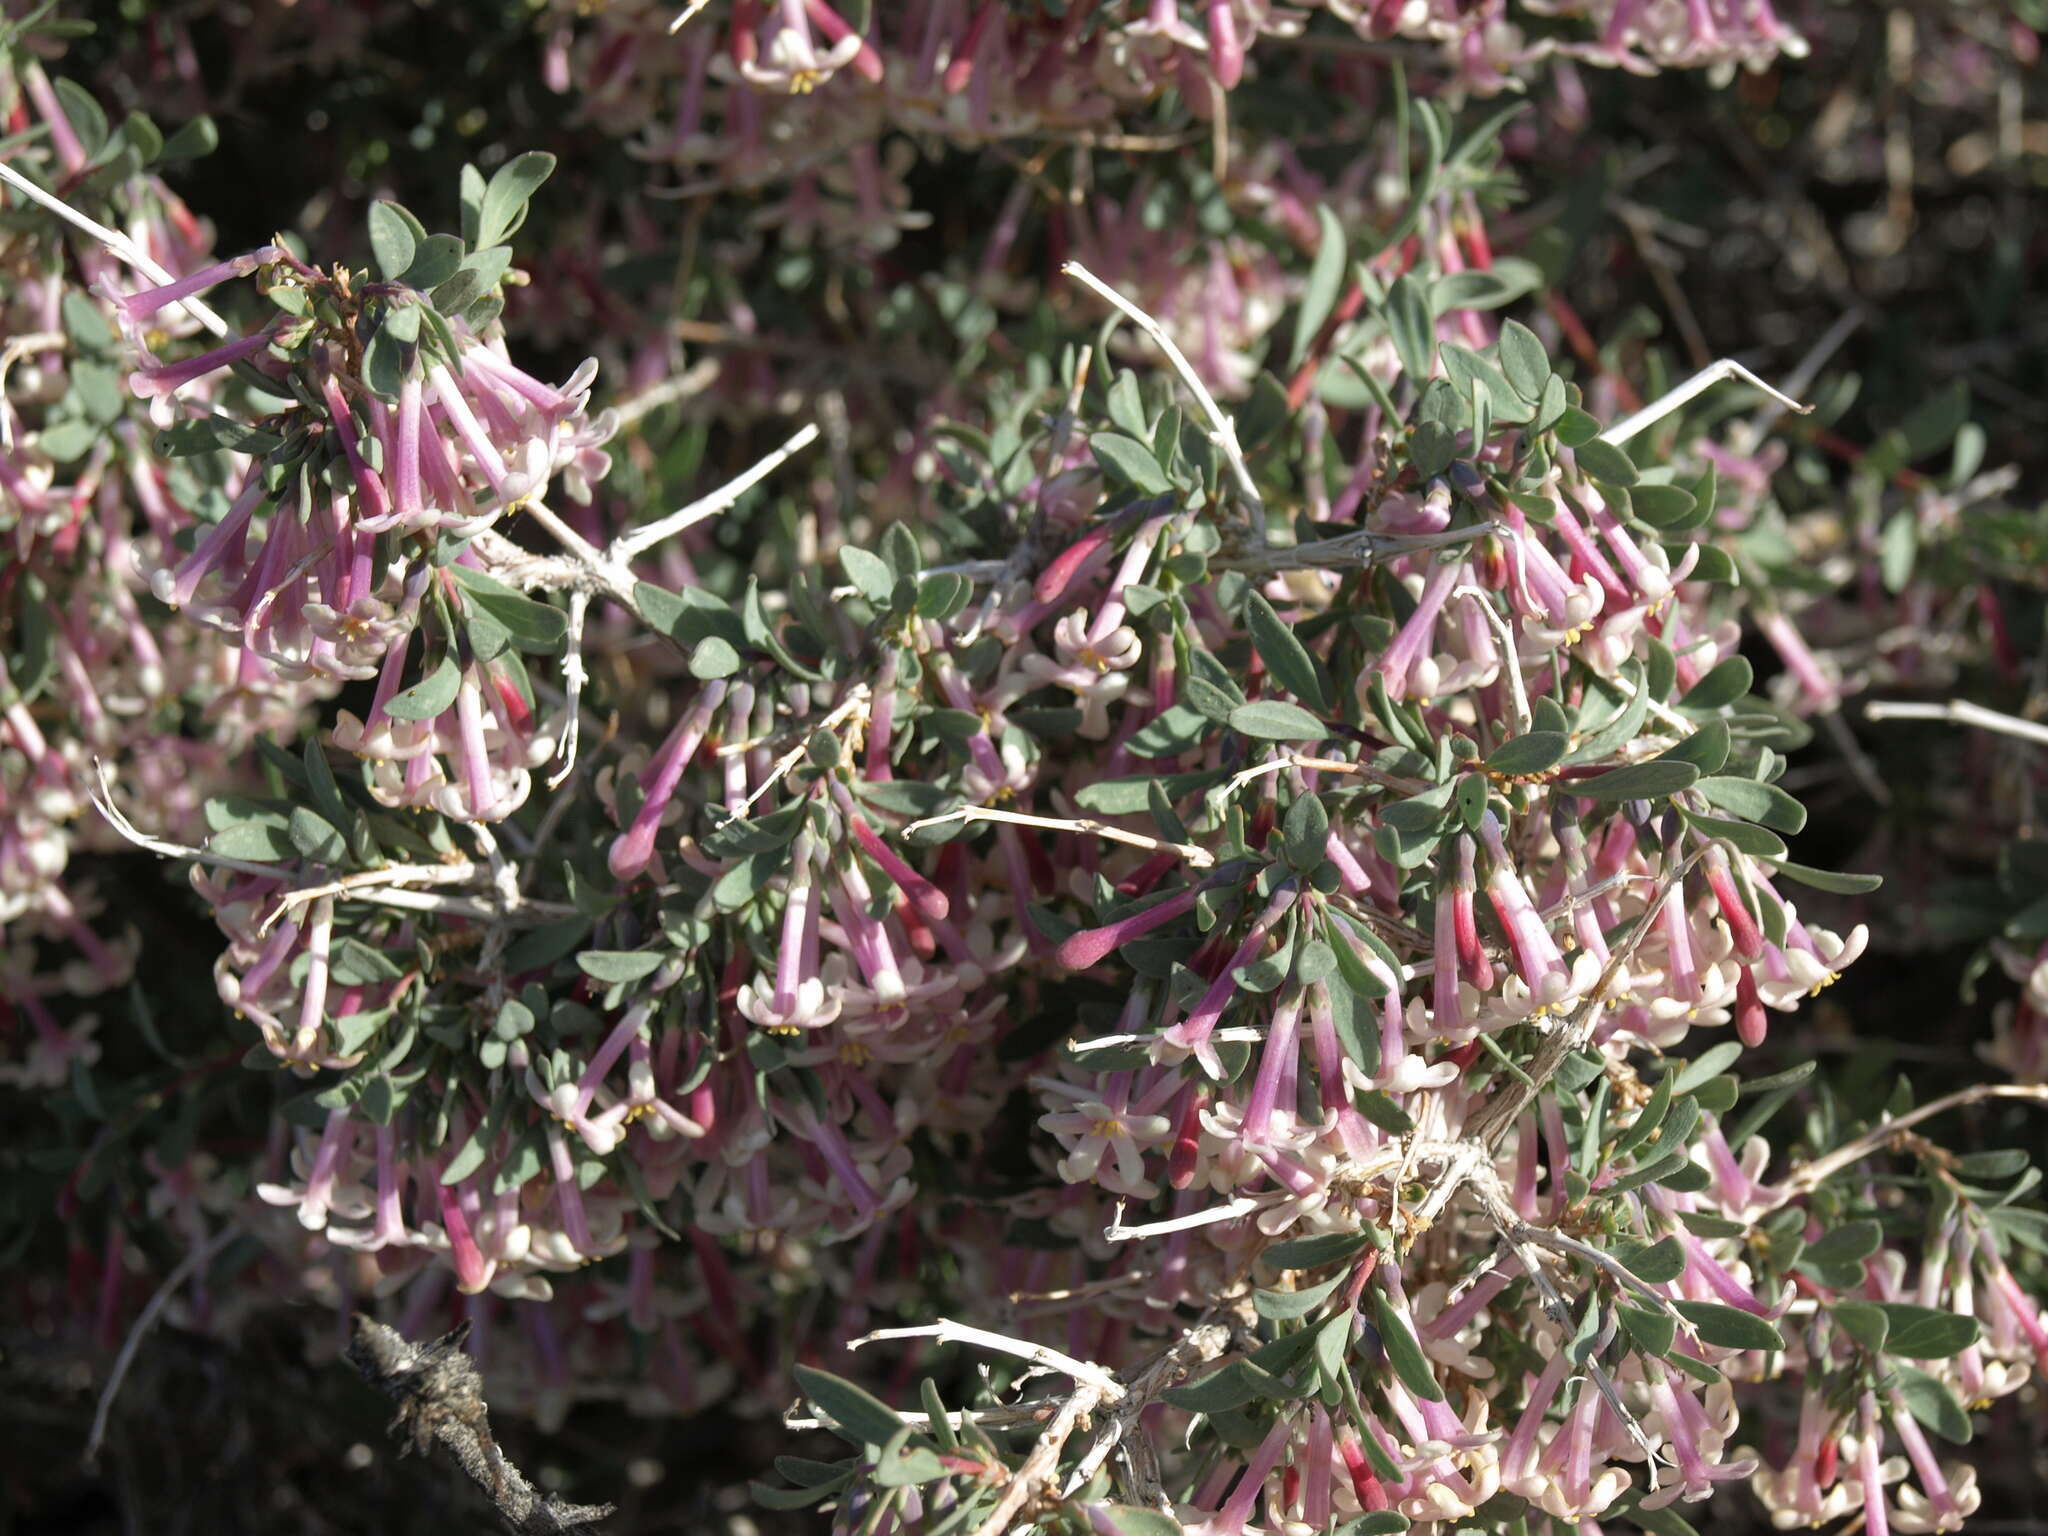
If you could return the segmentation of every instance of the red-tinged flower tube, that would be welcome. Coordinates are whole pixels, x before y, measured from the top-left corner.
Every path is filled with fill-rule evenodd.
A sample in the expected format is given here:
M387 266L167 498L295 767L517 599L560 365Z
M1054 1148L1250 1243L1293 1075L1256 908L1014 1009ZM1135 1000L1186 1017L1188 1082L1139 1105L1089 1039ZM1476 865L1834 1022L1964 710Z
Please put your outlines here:
M1068 970L1084 970L1100 962L1124 943L1171 922L1193 908L1201 887L1189 887L1140 912L1096 928L1079 930L1062 941L1054 952L1058 963Z
M1746 965L1738 969L1736 1019L1738 1036L1744 1045L1753 1048L1762 1044L1767 1034L1768 1018L1752 968Z
M1106 559L1111 530L1105 527L1087 532L1050 561L1034 581L1034 597L1037 602L1048 606L1056 603L1080 577L1085 569L1098 564Z
M854 808L851 796L841 781L834 780L832 784L834 795L846 815L848 824L865 853L883 870L924 917L938 921L945 921L950 915L950 903L945 894L914 870L888 846L868 823Z
M1361 1506L1368 1511L1386 1510L1392 1505L1389 1495L1367 1459L1356 1431L1348 1429L1336 1436L1337 1450L1345 1464L1355 1496Z
M1210 64L1220 85L1227 90L1234 89L1241 81L1245 59L1245 54L1237 29L1233 6L1236 0L1209 0L1207 21Z
M1797 680L1803 699L1811 709L1825 714L1840 707L1839 689L1790 618L1774 607L1753 612L1753 622L1777 652L1787 671Z
M1480 832L1492 864L1487 879L1488 898L1510 938L1520 976L1539 1006L1554 1002L1569 972L1556 945L1507 854L1499 820L1489 811L1483 816Z
M943 77L943 89L948 94L956 95L966 90L974 76L978 56L984 40L1004 9L998 0L986 0L964 33L959 37L951 53L951 60Z
M434 1189L456 1274L458 1288L464 1295L476 1295L488 1287L495 1271L495 1264L483 1254L474 1237L459 1200L457 1189L435 1178Z
M1762 935L1743 898L1725 852L1717 843L1708 847L1704 860L1708 882L1733 941L1735 955L1747 966L1763 957L1765 945Z
M857 36L843 18L824 0L804 0L804 8L808 17L835 45L842 44L847 38ZM879 55L862 39L851 61L852 67L871 83L882 83L885 69Z

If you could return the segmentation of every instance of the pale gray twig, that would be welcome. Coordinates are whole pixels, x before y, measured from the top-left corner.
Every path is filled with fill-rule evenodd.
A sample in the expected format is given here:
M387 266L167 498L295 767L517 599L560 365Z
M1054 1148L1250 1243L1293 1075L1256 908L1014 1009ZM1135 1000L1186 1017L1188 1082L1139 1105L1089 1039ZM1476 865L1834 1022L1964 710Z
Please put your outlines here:
M1090 819L1048 817L978 806L964 806L955 810L912 823L903 829L904 835L926 828L957 822L997 822L1091 835L1152 851L1171 851L1195 868L1210 868L1216 860L1210 850L1194 845L1171 842Z
M231 1223L202 1244L193 1247L157 1288L130 1329L99 1398L81 1461L89 1468L95 1463L106 1433L112 1406L138 1351L139 1346L173 1296L189 1280L202 1270L227 1244L242 1233L240 1227Z
M806 424L770 454L717 490L656 521L626 531L613 540L605 556L610 561L623 566L652 546L734 505L741 496L819 436L816 424Z
M4 162L0 162L0 179L34 202L98 241L117 257L160 286L166 286L178 280L125 235L99 223L36 185ZM216 336L227 336L231 329L225 320L197 297L188 296L176 302Z
M1230 418L1223 412L1195 369L1158 321L1094 275L1082 263L1069 261L1061 268L1064 274L1075 278L1134 322L1159 348L1189 390L1208 423L1210 437L1228 465L1236 498L1244 505L1258 539L1263 544L1267 532L1264 503L1253 480Z
M1111 1373L1099 1366L1079 1360L1042 1345L941 1318L930 1324L875 1330L847 1342L849 1352L874 1341L928 1337L939 1343L963 1343L1012 1355L1071 1377L1076 1383L1093 1386L1103 1397L1115 1402L1124 1392Z
M1618 446L1666 417L1719 382L1732 378L1738 379L1761 391L1784 408L1802 415L1810 413L1814 407L1802 404L1770 385L1734 359L1723 357L1636 412L1609 427L1600 434L1600 441Z
M1835 1150L1797 1165L1757 1214L1765 1214L1808 1194L1841 1169L1880 1149L1909 1127L1951 1109L1993 1098L2007 1098L2048 1105L2048 1084L1979 1084L1949 1094L1895 1117L1889 1118Z
M1865 718L1874 721L1901 719L1937 720L1984 729L2038 744L2048 744L2048 726L1985 708L1966 700L1957 699L1940 702L1870 701L1864 707Z

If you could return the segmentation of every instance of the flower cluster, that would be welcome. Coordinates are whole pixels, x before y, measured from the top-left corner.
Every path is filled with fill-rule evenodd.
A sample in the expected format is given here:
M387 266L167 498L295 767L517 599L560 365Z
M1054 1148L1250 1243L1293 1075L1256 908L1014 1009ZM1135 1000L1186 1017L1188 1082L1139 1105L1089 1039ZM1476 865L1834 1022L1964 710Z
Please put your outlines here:
M534 154L465 185L464 236L432 235L397 204L378 203L370 221L381 281L343 267L322 272L275 245L210 266L169 284L110 297L125 334L135 339L167 304L255 272L278 315L259 329L194 356L165 362L144 349L127 385L159 412L161 450L177 455L229 452L217 521L159 549L148 580L159 601L233 637L287 678L377 681L366 715L341 714L336 742L373 766L372 789L383 806L435 806L462 820L499 821L525 801L532 769L554 752L518 653L556 650L564 633L560 615L499 582L469 545L509 514L539 502L556 476L579 502L606 470L610 417L586 414L594 359L558 388L534 378L510 360L496 326L511 251L502 242L524 218L527 199L553 166ZM230 368L280 409L237 418L194 408L186 392ZM414 632L424 635L420 680L402 690Z
M96 240L78 239L41 206L10 188L10 208L21 212L0 252L0 384L0 606L8 615L0 707L0 1000L24 1047L0 1072L18 1087L49 1088L67 1081L74 1058L89 1066L98 1056L93 1016L61 1024L48 1007L56 997L99 994L128 980L136 956L133 933L106 930L100 893L66 874L74 853L121 847L121 840L91 809L97 760L111 769L111 804L150 834L189 836L206 794L238 782L237 759L258 733L290 733L309 694L244 645L157 625L135 565L142 549L191 519L180 506L198 490L154 461L147 420L121 389L123 310L102 293L125 266ZM9 163L34 186L91 180L91 207L122 227L128 260L180 268L203 262L211 235L161 179L160 170L203 150L211 130L204 122L168 141L144 118L113 128L93 98L31 61L0 53L0 115L35 146ZM173 305L148 316L151 335L168 343L197 331L198 319Z
M287 235L225 259L148 167L172 150L0 42L10 165L40 222L5 226L0 611L12 645L0 707L0 989L10 1033L1 1078L90 1123L116 1033L66 1000L126 978L134 959L62 868L99 781L118 835L178 859L221 940L210 978L234 1061L290 1079L255 1154L167 1137L135 1171L78 1173L56 1198L67 1222L119 1177L108 1238L71 1269L104 1334L120 1311L134 1210L175 1231L199 1282L174 1316L216 1320L206 1262L231 1212L265 1247L265 1276L420 1333L460 1315L483 1362L546 1424L600 1392L649 1412L778 1411L797 1390L853 1450L756 1494L869 1536L984 1529L1143 1536L1645 1524L1745 1484L1781 1528L1858 1516L1872 1532L1956 1530L1984 1498L1955 1445L2048 1365L2033 1177L2019 1152L1952 1153L1926 1137L1944 1111L2043 1096L2047 865L2023 843L1977 896L1990 953L2017 987L1987 1054L2012 1079L1929 1099L1837 1089L1787 1047L1788 1024L1883 935L1878 876L1809 866L1794 759L1867 681L1946 681L1965 653L1921 654L1935 585L1910 581L1913 552L1959 545L2005 482L1979 474L1958 412L1900 435L1956 452L1939 482L1879 461L1869 540L1845 553L1834 507L1780 498L1783 443L1695 406L1713 372L1645 406L1562 301L1517 310L1545 269L1505 251L1509 115L1455 133L1450 95L1582 82L1575 66L1773 68L1804 47L1764 0L1126 5L731 3L545 8L547 84L689 196L660 324L607 285L668 240L666 199L585 207L527 272L511 252L555 158L484 151L462 171L455 233L371 197L364 263ZM1014 1354L1067 1387L957 1372L909 1417L828 1370L874 1326ZM968 260L921 284L895 278L950 211L919 206L929 157L1030 146ZM531 364L588 328L640 398L593 410L598 367ZM722 486L700 484L796 401L820 420ZM855 340L879 387L858 389L799 330L814 310ZM1328 98L1322 136L1270 127L1286 82ZM713 387L659 378L682 340L721 350ZM165 1054L174 1074L119 1100L132 1116L215 1068ZM1071 196L1040 198L1051 155L1073 152Z

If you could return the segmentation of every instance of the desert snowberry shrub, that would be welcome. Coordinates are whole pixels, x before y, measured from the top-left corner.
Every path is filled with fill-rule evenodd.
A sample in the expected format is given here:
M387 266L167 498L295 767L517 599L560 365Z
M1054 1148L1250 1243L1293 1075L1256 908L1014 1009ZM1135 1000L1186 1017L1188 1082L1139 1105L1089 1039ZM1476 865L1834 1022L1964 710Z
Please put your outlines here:
M67 28L45 11L0 31L4 416L0 414L0 885L9 1084L33 1131L6 1209L26 1248L47 1216L86 1238L50 1317L116 1336L131 1250L164 1259L187 1326L231 1328L263 1301L221 1258L358 1319L350 1357L526 1531L601 1518L537 1490L496 1448L463 1337L513 1372L501 1397L552 1424L583 1396L654 1412L791 1412L848 1442L841 1461L784 1457L756 1498L851 1532L1156 1532L1687 1529L1678 1506L1753 1496L1779 1527L1858 1517L1872 1532L1954 1530L1983 1500L1964 1445L2048 1364L2037 1181L2023 1148L1945 1148L1960 1109L2008 1141L2043 1094L2042 858L2000 801L1996 872L1952 901L1950 923L2015 980L1980 1082L1865 1104L1784 1036L1886 929L1880 877L1809 864L1797 761L1833 741L1874 802L1895 792L1841 718L1859 686L2018 664L1983 555L2020 559L2033 525L2010 509L1959 398L1939 396L1842 475L1778 490L1786 430L1809 409L1737 364L1627 378L1555 292L1513 178L1541 141L1478 98L1524 91L1546 132L1584 129L1584 67L1797 70L1808 42L1764 0L1547 5L538 6L533 68L592 162L507 146L364 202L359 234L323 221L226 254L168 184L218 133L114 115L56 56ZM217 931L197 1068L159 1036L156 967L113 887L69 867L131 845L172 860ZM156 1125L180 1092L234 1062L281 1082L259 1152ZM960 257L933 167L985 143L1033 147ZM997 1372L906 1392L907 1339L967 1346ZM687 202L689 271L649 276L675 235L621 167ZM1046 166L1065 153L1132 158L1049 201ZM116 1072L104 1047L129 1021L165 1061ZM1928 662L1926 626L1963 603L1979 627ZM704 376L668 344L671 329L730 351ZM1845 577L1828 530L1869 524ZM860 344L842 372L806 324Z

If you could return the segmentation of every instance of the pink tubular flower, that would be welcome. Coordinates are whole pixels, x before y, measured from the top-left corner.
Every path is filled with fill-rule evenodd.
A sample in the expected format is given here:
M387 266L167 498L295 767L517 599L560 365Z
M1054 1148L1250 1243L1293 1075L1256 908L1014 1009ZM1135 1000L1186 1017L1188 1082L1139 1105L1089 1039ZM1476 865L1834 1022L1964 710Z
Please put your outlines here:
M1299 893L1292 881L1277 887L1267 905L1188 1015L1169 1029L1163 1039L1173 1047L1193 1053L1207 1074L1213 1078L1222 1076L1220 1062L1210 1037L1228 1003L1240 986L1233 973L1254 961L1263 950L1272 929L1294 904Z
M1079 930L1062 941L1055 951L1055 957L1062 966L1070 970L1084 970L1100 962L1124 943L1171 922L1192 909L1200 892L1200 887L1191 887L1157 902L1137 913L1096 928Z
M1268 1480L1285 1453L1293 1432L1293 1425L1283 1413L1267 1433L1247 1464L1229 1496L1213 1515L1190 1528L1197 1536L1242 1536Z
M1486 886L1491 904L1510 937L1518 973L1538 1007L1554 1006L1563 999L1570 983L1570 971L1507 854L1499 821L1489 810L1483 817L1480 830L1491 864Z
M1295 984L1285 989L1270 1021L1252 1093L1244 1113L1240 1132L1248 1144L1265 1144L1283 1080L1292 1082L1298 1051L1298 1028L1305 1001L1303 989Z
M236 339L195 357L172 363L147 362L128 375L128 388L134 394L148 399L171 395L203 377L263 352L270 346L275 334L272 328Z
M807 826L796 838L786 890L776 968L769 985L751 981L741 986L735 999L739 1011L756 1026L773 1032L822 1028L839 1018L845 1001L838 987L829 987L820 967L820 921L823 899L816 878L817 841Z
M709 683L689 711L678 720L666 740L641 773L642 803L629 828L613 843L607 857L612 874L623 882L637 877L654 858L654 839L689 761L703 741L716 710L726 695L727 685L722 680Z
M950 904L944 893L915 871L887 845L855 808L851 794L839 779L831 780L832 794L846 816L847 823L865 853L879 865L922 915L937 922L947 920Z
M1709 846L1704 859L1708 880L1723 919L1727 924L1734 942L1734 952L1743 962L1754 962L1762 957L1764 946L1763 938L1738 888L1726 854L1718 843Z
M1778 654L1790 676L1797 682L1799 701L1808 709L1825 714L1840 706L1840 694L1837 685L1789 617L1776 608L1765 608L1755 613L1754 622Z
M443 1227L457 1278L458 1289L467 1295L475 1295L489 1287L496 1271L496 1262L486 1257L473 1236L469 1222L461 1207L458 1188L437 1180L434 1187Z
M1666 1447L1675 1459L1679 1477L1642 1500L1642 1508L1661 1508L1682 1499L1693 1503L1711 1496L1717 1482L1749 1479L1760 1463L1753 1457L1717 1464L1718 1436L1703 1444L1705 1418L1690 1390L1679 1388L1661 1362L1649 1363L1650 1395L1662 1417Z
M99 285L99 294L113 303L115 318L125 338L146 356L152 350L146 345L145 330L165 307L208 290L222 282L247 275L279 259L284 254L279 246L267 245L253 251L210 264L171 283L126 294L117 293L110 281Z
M1210 63L1219 84L1226 90L1235 89L1242 77L1245 56L1238 37L1236 19L1233 13L1234 0L1208 0L1208 42Z
M1433 689L1432 668L1424 667L1418 676L1418 666L1431 660L1435 629L1442 607L1464 576L1465 567L1459 562L1439 562L1428 566L1415 609L1373 669L1384 679L1389 696L1397 701L1408 697L1427 697Z

